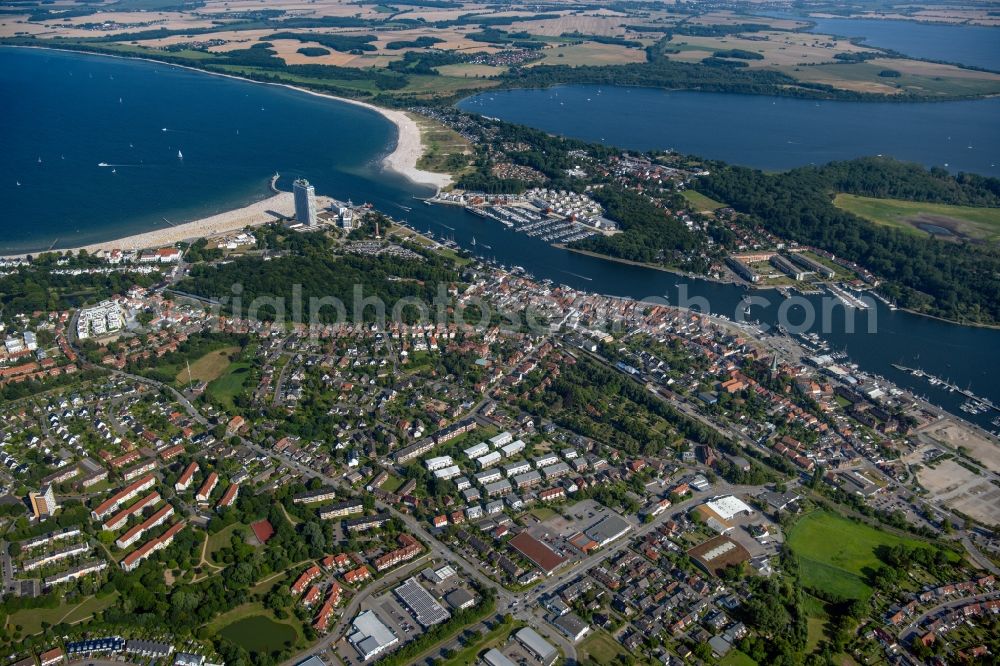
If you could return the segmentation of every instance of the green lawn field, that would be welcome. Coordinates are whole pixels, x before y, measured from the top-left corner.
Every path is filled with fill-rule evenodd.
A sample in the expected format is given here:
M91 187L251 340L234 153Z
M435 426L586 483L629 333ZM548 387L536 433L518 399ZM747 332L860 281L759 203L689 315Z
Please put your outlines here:
M892 199L880 199L839 193L834 200L835 206L878 224L892 226L914 234L926 236L929 232L920 228L917 224L931 224L949 229L955 237L964 237L973 240L992 242L1000 242L1000 208L987 208L915 202Z
M224 528L218 532L207 537L208 541L205 551L205 556L208 561L218 563L214 558L215 554L222 548L230 546L232 539L232 535L238 531L243 531L245 527L242 523L235 523Z
M699 212L708 211L713 211L726 206L724 204L693 190L684 190L681 195Z
M233 399L242 391L250 370L250 364L246 362L237 362L229 365L225 373L208 385L207 394L213 400L221 403L229 410L234 409Z
M826 626L829 616L822 601L810 595L804 595L802 606L803 611L806 615L807 623L807 637L806 648L807 654L815 651L819 644L826 636Z
M578 648L581 664L609 664L614 662L619 655L627 654L626 649L604 630L595 630L581 642Z
M10 628L21 626L25 635L41 633L43 622L53 625L63 622L71 624L87 618L96 613L114 604L118 596L117 592L103 597L89 596L81 602L63 603L53 608L41 608L23 609L11 614L7 623Z
M867 598L873 592L866 580L867 573L876 570L883 563L876 557L876 549L881 546L891 547L902 544L912 547L925 546L924 542L897 536L847 519L829 512L816 511L799 519L788 532L787 544L799 558L801 582L807 588L813 588L845 598Z
M195 382L200 381L210 382L222 375L230 363L230 356L239 351L239 347L232 346L213 351L190 363L190 380ZM177 374L175 381L180 385L186 385L189 380L188 368L185 364Z
M719 666L756 666L757 663L751 657L737 649L732 649L725 657L719 661Z

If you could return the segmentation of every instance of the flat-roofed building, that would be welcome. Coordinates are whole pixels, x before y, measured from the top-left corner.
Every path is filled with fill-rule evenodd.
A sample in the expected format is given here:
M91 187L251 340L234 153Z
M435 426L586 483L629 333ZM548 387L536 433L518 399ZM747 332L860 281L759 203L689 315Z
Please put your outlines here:
M587 536L592 539L600 546L604 546L621 537L631 530L631 525L624 519L614 514L606 515L606 516L584 531Z
M35 519L41 519L46 518L54 514L58 508L52 485L48 485L35 492L29 492L29 498L33 514Z
M558 554L543 542L534 537L526 531L522 531L509 541L509 545L514 548L548 576L568 561L568 558Z
M487 666L518 666L496 648L492 648L482 655L482 662Z
M444 622L450 615L447 610L436 601L433 596L422 587L416 577L411 577L393 591L404 603L414 615L419 623L425 628Z
M740 544L726 536L721 535L700 544L686 552L692 560L708 573L719 575L728 567L737 565L750 560L750 553Z
M359 614L352 623L352 630L347 639L354 647L363 661L368 661L399 642L398 638L381 620L372 609Z
M554 662L558 655L556 648L549 643L530 627L524 627L515 633L516 640L522 645L545 666L548 666Z
M466 589L459 587L454 590L445 596L445 600L454 610L460 610L472 607L475 603L475 596Z
M553 625L574 642L581 640L590 630L590 627L578 616L574 613L570 612L559 616L552 621Z

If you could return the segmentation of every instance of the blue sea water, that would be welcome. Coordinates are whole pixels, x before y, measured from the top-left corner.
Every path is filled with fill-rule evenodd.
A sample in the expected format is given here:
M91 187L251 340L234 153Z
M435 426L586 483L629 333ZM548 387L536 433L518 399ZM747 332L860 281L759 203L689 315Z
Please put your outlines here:
M406 187L407 182L379 171L378 160L395 144L396 128L376 113L348 104L340 104L280 87L258 85L147 62L36 49L0 48L0 98L4 99L4 122L0 124L0 196L5 208L0 224L0 253L68 247L149 230L198 218L237 207L270 196L268 184L273 173L280 172L284 190L296 176L305 175L321 190L334 196L361 188L363 182Z

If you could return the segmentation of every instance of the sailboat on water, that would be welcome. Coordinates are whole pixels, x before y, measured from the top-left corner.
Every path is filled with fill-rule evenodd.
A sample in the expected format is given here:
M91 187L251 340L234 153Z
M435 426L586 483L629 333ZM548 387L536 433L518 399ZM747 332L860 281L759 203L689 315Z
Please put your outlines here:
M178 152L177 156L179 160L183 160L183 155L180 149Z

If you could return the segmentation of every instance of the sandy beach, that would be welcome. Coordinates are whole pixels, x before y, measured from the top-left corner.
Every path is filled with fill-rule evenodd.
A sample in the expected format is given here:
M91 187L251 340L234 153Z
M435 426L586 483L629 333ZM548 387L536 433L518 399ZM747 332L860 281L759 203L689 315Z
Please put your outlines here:
M439 190L453 183L451 175L426 171L417 168L417 163L424 151L420 130L415 121L402 111L383 108L361 101L324 94L285 84L268 84L278 85L312 95L363 107L380 114L395 125L398 131L397 143L393 151L382 159L382 164L385 169L402 175L414 183L433 186Z
M130 250L169 246L181 241L213 236L229 232L237 231L249 226L259 226L294 214L294 201L292 193L282 192L251 205L190 222L109 241L96 243L79 248L94 253L98 251L115 249Z
M190 222L120 238L72 248L56 248L53 252L77 252L83 249L92 254L109 251L113 249L134 250L168 247L180 242L212 237L242 230L248 227L254 227L294 216L294 198L291 192L281 192L258 202L239 208ZM321 209L330 206L333 200L328 197L316 196L317 207ZM3 258L22 258L39 252L7 255Z
M294 207L291 193L281 193L269 198L242 208L167 228L75 248L56 248L61 252L85 249L89 252L112 249L140 249L166 246L184 240L191 240L238 230L248 226L257 226L294 213ZM237 76L212 72L147 58L138 59L197 72L204 74L236 79L250 83L285 87L302 93L363 107L381 115L397 127L397 141L393 151L382 158L383 169L403 176L412 182L440 189L453 183L451 176L418 169L416 165L424 151L420 130L415 121L402 111L386 109L369 103L312 91L288 84L261 82ZM116 55L87 53L104 57L134 59ZM8 257L22 257L27 255L22 253ZM318 201L325 198L317 196Z

